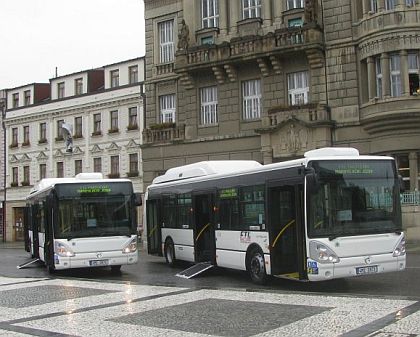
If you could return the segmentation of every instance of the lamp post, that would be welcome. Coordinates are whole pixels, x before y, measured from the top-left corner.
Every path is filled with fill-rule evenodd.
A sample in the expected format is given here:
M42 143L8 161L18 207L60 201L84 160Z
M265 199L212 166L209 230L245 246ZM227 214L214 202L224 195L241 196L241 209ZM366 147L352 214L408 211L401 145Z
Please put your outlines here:
M6 133L5 120L4 122L6 115L6 101L4 98L0 98L0 108L2 119L3 141L3 191L4 195L3 198L2 211L3 215L2 217L3 221L1 225L2 225L2 241L5 242L6 240L6 161L7 163L6 156Z

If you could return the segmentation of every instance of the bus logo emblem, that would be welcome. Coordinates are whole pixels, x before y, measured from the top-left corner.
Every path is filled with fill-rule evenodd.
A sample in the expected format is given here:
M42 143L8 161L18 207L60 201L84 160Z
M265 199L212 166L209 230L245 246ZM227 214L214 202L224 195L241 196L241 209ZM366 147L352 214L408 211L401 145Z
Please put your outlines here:
M371 259L372 258L369 257L365 258L365 262L366 264L370 264L371 263Z
M97 259L98 258L102 258L103 254L102 256L102 252L101 254L100 252L96 254Z

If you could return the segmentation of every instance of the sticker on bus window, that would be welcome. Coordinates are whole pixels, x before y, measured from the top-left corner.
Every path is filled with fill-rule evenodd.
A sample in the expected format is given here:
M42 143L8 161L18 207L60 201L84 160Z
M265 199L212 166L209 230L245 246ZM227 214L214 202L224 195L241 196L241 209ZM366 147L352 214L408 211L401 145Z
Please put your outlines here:
M318 267L317 262L313 261L308 261L307 266L307 274L315 274L315 275L319 273L319 271Z
M241 231L240 236L240 242L243 243L249 243L251 241L250 236L250 232L246 231Z

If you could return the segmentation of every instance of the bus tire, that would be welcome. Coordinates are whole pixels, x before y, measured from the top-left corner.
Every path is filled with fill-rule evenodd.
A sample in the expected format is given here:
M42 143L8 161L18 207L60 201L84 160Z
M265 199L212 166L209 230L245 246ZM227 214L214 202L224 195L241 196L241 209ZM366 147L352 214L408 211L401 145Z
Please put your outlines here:
M165 242L164 251L166 262L169 266L173 267L175 264L176 258L175 260L175 255L174 244L172 240L173 239L167 239Z
M121 269L121 265L112 265L111 268L111 272L115 274L120 273Z
M251 252L249 256L248 269L251 279L254 283L262 285L263 283L264 285L267 280L267 276L265 266L264 254L263 253L260 248L254 248Z

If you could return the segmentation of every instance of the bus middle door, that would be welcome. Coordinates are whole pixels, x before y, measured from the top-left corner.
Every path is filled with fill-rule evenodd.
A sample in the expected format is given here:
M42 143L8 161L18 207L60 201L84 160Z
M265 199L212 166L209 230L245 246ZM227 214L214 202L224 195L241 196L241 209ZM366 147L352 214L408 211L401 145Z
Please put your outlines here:
M301 271L300 269L302 256L300 247L302 243L301 217L299 195L299 185L292 184L289 180L288 184L281 184L274 186L269 185L268 192L269 202L268 206L269 220L270 249L271 257L271 275L280 276L296 279L300 278Z
M210 192L205 194L198 194L193 196L193 201L195 213L195 229L194 236L195 258L195 262L208 262L215 264L216 251L214 219L214 209L213 211L214 203L213 196Z

